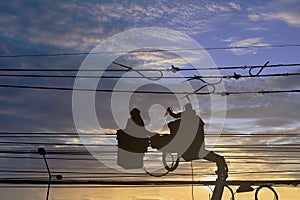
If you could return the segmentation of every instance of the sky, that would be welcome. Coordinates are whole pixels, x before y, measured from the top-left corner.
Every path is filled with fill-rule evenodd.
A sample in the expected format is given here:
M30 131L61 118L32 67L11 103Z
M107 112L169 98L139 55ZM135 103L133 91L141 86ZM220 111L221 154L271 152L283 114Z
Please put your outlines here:
M282 64L299 64L300 32L300 0L266 1L174 1L162 0L144 1L88 1L12 0L0 2L0 125L1 129L0 164L0 179L11 178L40 179L47 180L47 173L41 156L35 153L37 148L43 146L49 153L49 165L54 174L62 174L65 180L191 180L191 167L189 162L182 162L176 170L164 177L156 178L141 173L134 174L111 168L117 159L115 131L125 127L131 108L138 107L148 130L161 133L168 132L167 123L173 120L170 116L165 116L165 110L170 105L177 113L189 99L181 95L146 94L138 93L124 94L108 92L88 92L65 90L21 88L6 86L24 86L113 90L168 91L187 92L191 93L206 84L199 80L183 81L195 75L231 76L235 73L249 77L249 66L266 66ZM299 90L299 79L297 75L285 76L230 78L211 78L203 79L210 84L198 92L208 93L215 89L218 94L202 95L189 94L194 108L205 123L207 147L226 158L230 171L228 180L300 180L299 149L300 115L298 111L300 104L299 93L293 92L271 94L254 93L260 91ZM51 190L50 199L149 199L191 199L191 187L110 188L89 189L61 188ZM0 188L0 194L7 199L44 199L45 188ZM193 161L194 171L194 180L215 180L215 164L202 160ZM261 75L291 73L300 73L299 65L291 66L255 68L250 73ZM283 186L276 189L282 199L294 199L300 195L299 188ZM209 188L195 186L195 199L208 198ZM112 62L123 64L137 70L154 69L162 72L129 71L113 72L125 68ZM202 70L206 67L224 67L240 66L245 68L225 70ZM55 69L60 71L8 71L3 69L32 69L36 70ZM238 199L253 199L254 193L236 195ZM112 71L98 72L85 72L78 69L107 69ZM181 69L195 69L199 70L174 72L170 70L172 65ZM220 92L255 92L250 94L233 94L222 96ZM75 79L76 75L98 77ZM99 145L101 147L81 146L86 143ZM65 154L76 151L84 155ZM123 78L103 78L106 76L119 76ZM146 155L148 159L157 159L152 155ZM158 77L157 80L142 77ZM90 133L100 136L88 137ZM65 152L61 156L54 152ZM220 138L212 135L221 133ZM72 68L74 71L61 71ZM150 162L149 167L157 165ZM31 77L43 75L49 77ZM109 150L115 153L104 153ZM133 79L129 76L141 77ZM28 133L43 133L38 135ZM29 77L15 75L29 75ZM66 76L58 78L52 76Z

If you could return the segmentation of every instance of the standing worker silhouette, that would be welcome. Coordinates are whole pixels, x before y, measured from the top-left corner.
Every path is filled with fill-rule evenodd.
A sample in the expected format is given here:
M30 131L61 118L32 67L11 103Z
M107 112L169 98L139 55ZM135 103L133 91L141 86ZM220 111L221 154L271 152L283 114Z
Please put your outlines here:
M121 129L117 130L118 150L117 164L122 167L126 169L137 169L143 167L143 161L144 153L146 152L149 145L149 137L152 133L146 130L144 122L140 114L140 110L134 107L130 112L130 117L127 121L126 129L122 130Z
M140 110L136 108L133 108L130 112L130 118L128 119L125 131L126 132L132 136L140 138L147 138L147 133L149 132L145 129L145 125L143 119L142 119L140 114Z
M187 161L189 161L202 158L209 161L215 162L218 168L218 171L216 171L220 179L225 180L228 176L228 168L226 163L224 157L221 156L205 149L204 132L204 126L205 124L202 119L198 116L197 116L195 111L190 103L189 103L184 106L184 111L177 113L173 112L171 107L168 107L167 111L169 115L175 118L179 118L182 120L183 118L186 122L187 121L191 118L197 117L199 120L197 133L193 141L188 149L183 153L182 157ZM192 125L190 126L194 126L196 125Z

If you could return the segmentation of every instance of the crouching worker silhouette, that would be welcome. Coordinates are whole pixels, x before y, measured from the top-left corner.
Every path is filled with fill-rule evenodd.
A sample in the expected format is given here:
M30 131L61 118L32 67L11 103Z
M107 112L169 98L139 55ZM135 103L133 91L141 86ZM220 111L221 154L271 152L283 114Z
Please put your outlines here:
M149 145L149 138L152 133L146 130L144 122L140 114L140 110L134 107L130 112L130 117L127 122L126 128L122 131L121 129L117 130L118 150L117 164L122 167L126 169L137 169L143 167L143 161L144 153L146 152Z
M184 106L184 111L177 113L173 112L171 107L168 108L167 111L169 115L175 118L179 118L182 122L183 120L188 122L195 123L195 120L193 122L189 119L195 118L193 119L198 118L196 122L197 124L198 122L197 132L194 138L194 139L189 147L181 156L183 158L187 161L189 161L202 158L209 161L215 162L218 168L217 174L219 179L226 180L226 179L228 175L228 168L226 163L224 157L221 156L205 149L204 132L204 126L205 124L202 119L198 116L197 116L195 111L190 103L189 103ZM173 125L170 123L169 127L171 130L171 134L174 128L178 130L178 124L177 122L177 127ZM187 127L187 128L184 134L189 134L189 127ZM195 124L189 124L190 127L195 126Z

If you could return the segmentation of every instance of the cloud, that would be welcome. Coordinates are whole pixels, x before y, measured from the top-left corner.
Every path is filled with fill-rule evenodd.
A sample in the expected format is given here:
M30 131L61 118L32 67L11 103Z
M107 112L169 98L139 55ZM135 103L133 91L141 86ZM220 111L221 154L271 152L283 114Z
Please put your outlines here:
M228 42L228 47L242 47L261 46L266 46L271 45L268 43L263 41L265 40L261 37L254 37L250 38L242 39L241 40L235 37L230 37L221 41ZM234 49L232 49L228 50L230 51L237 55L255 54L257 53L257 49L253 48L246 48L248 49L242 48L238 48Z
M276 13L268 13L250 14L249 13L248 18L253 21L267 20L271 21L273 20L277 20L282 21L290 25L298 27L300 26L300 16L299 12L280 12Z
M255 26L247 28L252 31L265 31L270 30L268 28L259 26Z
M234 2L229 2L228 5L230 6L234 9L240 11L243 9L241 7L238 3Z
M298 123L300 117L299 112L295 112L295 107L300 106L300 103L297 97L299 95L294 93L288 94L255 94L233 95L227 96L227 111L226 120L229 126L236 128L238 130L242 130L246 132L250 129L256 129L254 130L274 128L275 124L277 127L286 127ZM224 80L226 91L250 91L273 90L293 89L292 85L298 83L295 76L294 80L289 77L285 77L277 78L272 77L268 78L244 78L237 80ZM279 124L276 125L277 120Z
M271 127L275 128L276 127L283 127L291 124L295 122L293 120L289 120L278 118L268 117L270 118L261 119L257 120L254 124L255 125L257 125L261 127L267 127L267 128Z
M272 11L265 11L265 8L248 9L250 12L247 17L252 21L281 21L286 23L290 25L290 26L299 27L300 25L300 14L299 9L300 11L300 6L298 1L279 1L275 2L269 3L269 6L272 6Z
M36 45L49 46L66 49L85 51L89 50L103 40L113 34L132 28L150 26L163 27L178 30L191 35L195 35L216 29L219 24L228 19L231 12L241 9L237 3L222 4L205 1L200 2L196 1L184 4L180 1L172 1L172 3L167 1L145 2L141 1L119 2L119 1L91 3L92 2L66 1L62 2L56 1L46 1L42 3L35 1L28 3L21 1L1 3L0 22L1 34L7 38L16 38L31 45Z
M229 7L216 4L212 4L207 6L206 7L208 11L219 13L217 12L227 12L229 11ZM231 4L230 6L232 7Z
M295 76L288 76L278 77L271 80L267 81L267 85L268 84L272 87L282 89L298 89L300 87L299 76L297 75L293 75ZM292 70L287 73L300 73L300 69L296 70Z

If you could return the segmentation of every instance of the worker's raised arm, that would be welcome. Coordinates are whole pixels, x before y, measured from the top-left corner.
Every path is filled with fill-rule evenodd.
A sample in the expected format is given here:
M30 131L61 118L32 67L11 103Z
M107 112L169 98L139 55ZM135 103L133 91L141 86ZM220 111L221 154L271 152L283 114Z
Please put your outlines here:
M171 117L172 116L174 118L180 118L181 117L181 113L179 112L180 113L175 113L173 112L171 107L169 107L168 106L167 111Z

